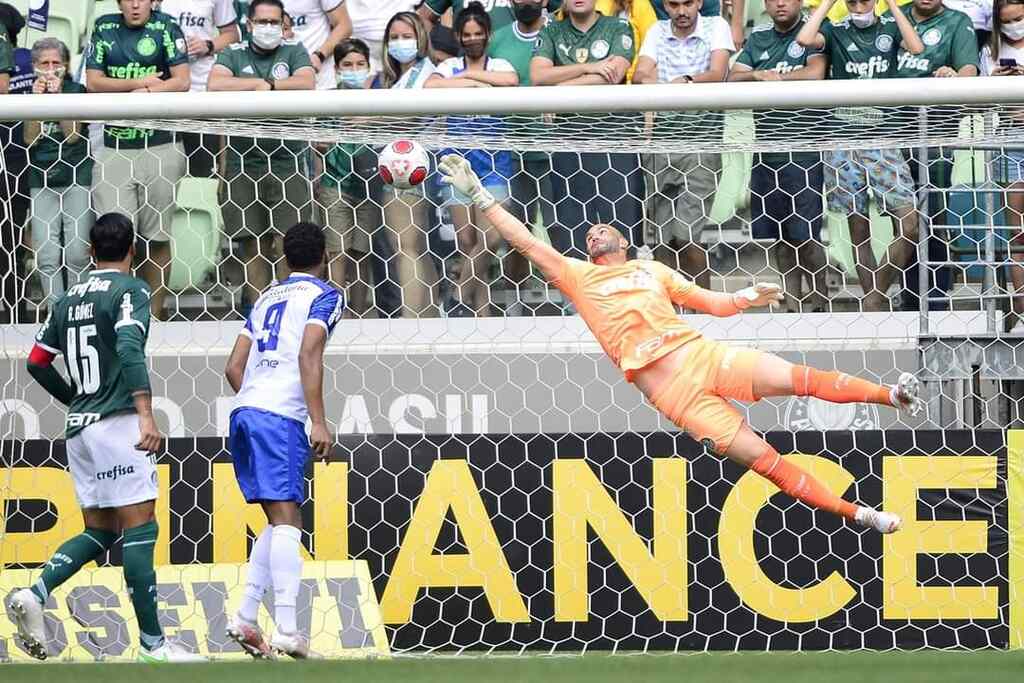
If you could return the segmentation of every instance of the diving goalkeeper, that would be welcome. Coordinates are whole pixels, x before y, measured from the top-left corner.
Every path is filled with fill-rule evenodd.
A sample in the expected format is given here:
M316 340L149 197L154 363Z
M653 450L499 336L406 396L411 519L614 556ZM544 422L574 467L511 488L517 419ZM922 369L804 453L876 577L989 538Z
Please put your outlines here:
M455 155L446 155L439 164L442 180L473 200L504 239L539 268L548 280L570 299L606 353L656 408L692 437L773 482L783 492L815 508L825 510L882 533L891 533L900 528L900 516L853 504L832 493L806 471L788 461L744 423L742 416L727 399L749 402L772 396L813 396L836 403L865 402L890 406L916 414L921 408L916 377L904 372L894 387L883 386L842 373L793 364L773 354L725 345L705 338L677 316L673 304L723 317L734 315L748 308L782 302L780 287L761 283L732 294L707 291L658 262L627 259L628 243L615 228L600 223L591 227L585 239L590 262L563 256L531 234L527 227L502 208L482 186L467 160Z

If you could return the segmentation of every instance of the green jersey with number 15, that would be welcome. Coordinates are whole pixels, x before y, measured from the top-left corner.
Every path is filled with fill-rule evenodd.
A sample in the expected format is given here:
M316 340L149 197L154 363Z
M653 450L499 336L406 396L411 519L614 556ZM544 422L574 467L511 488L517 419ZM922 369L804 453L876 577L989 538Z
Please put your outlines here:
M67 412L66 435L69 439L87 426L112 414L134 410L133 396L123 369L125 363L144 363L144 357L138 357L144 350L150 323L150 293L144 281L112 269L91 271L80 283L69 288L66 293L53 307L50 315L36 337L36 344L52 353L63 355L75 394Z

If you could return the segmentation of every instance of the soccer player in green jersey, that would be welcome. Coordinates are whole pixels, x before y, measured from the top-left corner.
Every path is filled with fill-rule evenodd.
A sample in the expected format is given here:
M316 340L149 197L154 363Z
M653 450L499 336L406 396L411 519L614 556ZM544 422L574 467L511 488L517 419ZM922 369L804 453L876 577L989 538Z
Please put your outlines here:
M858 278L865 295L861 305L864 311L878 311L890 308L887 289L904 275L904 269L917 249L919 224L913 180L907 163L897 149L833 151L826 158L826 185L829 209L847 216ZM829 77L833 79L870 79L891 77L901 48L913 55L921 55L924 45L911 23L897 7L896 0L885 0L892 11L888 16L876 17L873 0L845 0L850 16L835 25L825 19L837 0L825 0L814 12L797 34L796 42L806 48L824 50L830 61ZM870 108L836 110L833 122L861 138L882 134L899 123L886 118L881 110ZM881 264L877 265L871 243L869 209L869 187L881 210L890 215L898 226L898 232Z
M750 179L752 236L756 239L774 239L771 249L777 268L783 275L788 308L793 311L824 309L827 305L826 259L821 237L823 210L823 172L820 152L764 152L755 154ZM794 39L805 21L801 11L801 0L768 0L765 5L773 23L755 27L731 70L727 80L737 82L754 81L819 80L824 78L827 62L822 50L800 46ZM756 112L755 123L759 139L786 139L793 133L791 113ZM809 286L804 290L803 281L806 277Z
M156 662L186 662L204 659L165 639L157 615L157 591L153 560L158 531L154 511L158 488L154 454L161 449L163 438L153 416L150 386L144 352L150 324L150 292L145 283L130 275L136 234L130 218L111 212L100 217L90 231L90 250L97 267L54 304L29 356L28 371L45 390L68 408L66 423L66 455L84 520L85 531L62 544L44 567L36 584L13 593L8 604L18 629L18 639L31 656L44 660L48 654L42 609L54 591L87 564L104 556L121 535L125 580L138 623L140 640L139 661ZM69 384L52 364L57 354L63 355L73 383Z

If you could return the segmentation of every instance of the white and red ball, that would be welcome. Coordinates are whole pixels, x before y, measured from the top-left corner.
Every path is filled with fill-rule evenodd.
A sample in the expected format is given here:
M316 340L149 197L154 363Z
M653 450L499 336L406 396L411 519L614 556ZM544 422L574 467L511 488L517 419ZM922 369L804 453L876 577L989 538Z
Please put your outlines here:
M400 189L407 189L420 184L427 178L430 168L430 160L427 151L417 141L405 139L399 139L387 145L381 152L378 159L378 172L381 178L385 183Z

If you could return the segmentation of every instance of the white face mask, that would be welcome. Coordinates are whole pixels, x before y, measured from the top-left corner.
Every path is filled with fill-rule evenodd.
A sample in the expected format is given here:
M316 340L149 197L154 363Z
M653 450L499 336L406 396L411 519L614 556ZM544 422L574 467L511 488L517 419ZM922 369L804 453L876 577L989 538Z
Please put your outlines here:
M871 10L870 12L860 13L850 13L851 21L856 27L861 29L869 27L874 24L876 20L876 14Z
M255 25L252 30L252 42L258 47L265 50L274 50L281 44L283 37L283 28L279 25Z
M1013 41L1016 41L1024 38L1024 19L1009 23L1003 24L1001 28L1001 32L1004 36Z

